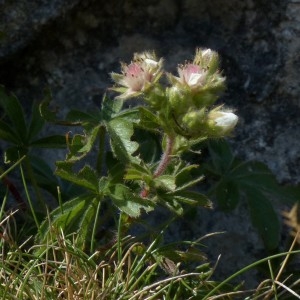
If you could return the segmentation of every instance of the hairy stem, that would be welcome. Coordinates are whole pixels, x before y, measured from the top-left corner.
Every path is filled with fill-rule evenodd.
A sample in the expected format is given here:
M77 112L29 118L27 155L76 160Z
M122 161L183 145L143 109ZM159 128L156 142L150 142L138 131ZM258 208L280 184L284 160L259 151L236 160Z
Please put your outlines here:
M174 143L175 140L173 136L167 136L166 141L166 147L165 151L162 156L158 166L157 167L153 174L154 178L156 178L163 174L170 162L173 149ZM144 187L140 194L140 195L142 198L146 198L147 197L149 193L149 189L146 187Z
M166 147L165 151L162 156L159 164L156 169L154 173L154 178L158 177L163 174L170 162L174 143L174 137L168 136L167 135L166 143Z

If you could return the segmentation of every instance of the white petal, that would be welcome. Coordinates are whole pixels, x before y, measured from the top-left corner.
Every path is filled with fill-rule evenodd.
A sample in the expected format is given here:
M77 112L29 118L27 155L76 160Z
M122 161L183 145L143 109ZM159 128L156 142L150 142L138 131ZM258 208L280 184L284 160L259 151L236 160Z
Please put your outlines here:
M202 73L192 73L189 78L188 81L188 85L191 86L197 85L200 84L204 77L204 74Z
M231 112L222 112L222 116L216 118L215 121L217 126L222 127L225 129L230 129L234 127L237 124L238 120L238 116Z
M152 67L156 67L158 64L159 63L151 59L146 58L145 60L144 60L146 64Z

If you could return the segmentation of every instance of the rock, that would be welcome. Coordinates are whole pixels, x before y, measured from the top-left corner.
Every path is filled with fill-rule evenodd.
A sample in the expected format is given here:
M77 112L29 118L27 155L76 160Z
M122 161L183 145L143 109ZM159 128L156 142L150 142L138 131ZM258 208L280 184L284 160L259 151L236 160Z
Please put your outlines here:
M61 0L45 1L41 0L31 1L4 1L0 5L0 18L1 22L0 27L1 40L0 47L0 61L5 59L9 56L31 43L45 27L50 25L56 18L61 17L66 14L80 2L79 0Z

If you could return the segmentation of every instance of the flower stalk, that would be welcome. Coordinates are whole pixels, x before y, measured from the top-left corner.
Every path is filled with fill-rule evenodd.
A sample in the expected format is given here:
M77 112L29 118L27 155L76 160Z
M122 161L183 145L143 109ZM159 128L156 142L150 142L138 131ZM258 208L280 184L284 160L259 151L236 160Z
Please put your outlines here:
M154 178L158 177L163 174L170 162L173 148L175 139L174 138L173 136L167 136L166 139L166 147L165 151L162 156L158 166L157 167L153 175L154 175Z

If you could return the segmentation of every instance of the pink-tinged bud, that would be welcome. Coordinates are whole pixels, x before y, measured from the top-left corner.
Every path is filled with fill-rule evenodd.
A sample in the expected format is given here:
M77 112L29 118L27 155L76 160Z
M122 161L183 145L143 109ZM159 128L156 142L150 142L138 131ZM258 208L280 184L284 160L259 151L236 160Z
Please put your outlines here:
M207 73L212 74L216 72L217 72L219 65L219 58L218 53L210 49L197 49L193 63L198 65L207 70Z
M154 85L159 79L162 73L162 58L158 62L154 53L145 52L140 54L134 54L133 61L129 64L121 63L122 74L115 73L111 73L112 78L120 87L115 87L111 89L121 93L118 98L122 99L126 99L138 96L147 90L149 87Z
M208 120L209 126L217 135L221 136L229 134L234 128L236 125L238 121L238 116L233 113L234 112L226 111L222 111L218 108L216 109L211 111L208 115Z

